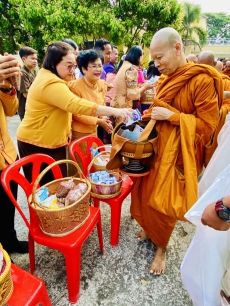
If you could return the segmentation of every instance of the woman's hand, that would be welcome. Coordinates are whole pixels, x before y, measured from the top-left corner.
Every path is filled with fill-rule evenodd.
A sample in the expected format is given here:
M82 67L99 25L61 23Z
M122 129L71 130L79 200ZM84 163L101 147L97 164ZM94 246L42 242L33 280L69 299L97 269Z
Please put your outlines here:
M109 118L98 118L97 123L99 125L108 133L111 134L113 130L113 127L111 121L110 122Z
M151 119L158 120L166 120L170 118L174 113L175 115L175 113L168 109L163 107L153 107L151 117Z
M111 114L115 117L119 119L125 123L128 121L128 117L131 117L129 118L133 119L132 113L136 114L136 111L132 109L128 108L112 108L113 110L113 114Z
M0 56L0 82L10 77L18 75L20 71L20 66L18 60L12 55L8 55L8 53L4 53L4 56Z

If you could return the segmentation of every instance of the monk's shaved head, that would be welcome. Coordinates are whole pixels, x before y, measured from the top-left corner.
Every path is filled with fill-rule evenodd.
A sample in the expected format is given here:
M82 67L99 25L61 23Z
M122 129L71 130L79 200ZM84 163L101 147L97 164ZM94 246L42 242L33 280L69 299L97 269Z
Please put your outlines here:
M169 46L173 46L174 44L178 42L181 44L182 44L182 40L180 35L175 29L170 27L166 27L166 28L161 29L155 33L152 39L151 44L151 45L155 43L155 41L160 39L163 44L168 44Z
M191 62L197 63L197 59L196 55L192 54L190 54L186 56L186 59L189 61L193 61Z
M222 73L223 65L223 63L222 62L218 60L216 63L215 68L218 72Z
M178 68L186 64L186 59L183 50L183 45L182 40L179 34L174 28L166 27L156 32L153 37L151 43L150 48L151 56L155 61L155 65L161 73L166 75L170 75L174 73Z
M215 59L214 53L211 51L203 51L198 55L198 59L197 63L200 64L204 64L209 65L213 67L215 67L216 62Z
M226 61L226 67L229 71L230 69L230 60Z

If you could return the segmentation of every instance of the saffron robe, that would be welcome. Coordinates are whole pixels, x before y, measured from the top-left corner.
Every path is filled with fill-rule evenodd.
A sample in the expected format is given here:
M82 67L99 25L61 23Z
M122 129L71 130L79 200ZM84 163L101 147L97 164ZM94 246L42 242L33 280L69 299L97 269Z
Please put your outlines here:
M199 65L188 63L182 67L177 69L174 74L167 76L162 76L159 81L157 91L157 95L154 101L155 105L169 108L176 113L167 120L157 121L156 126L156 130L158 134L158 145L155 156L154 168L152 168L147 176L137 179L134 189L131 206L131 214L137 221L154 243L163 248L167 246L171 234L178 219L177 215L182 213L175 210L177 205L179 211L186 205L186 211L197 201L197 177L202 171L204 160L204 147L215 130L218 122L219 115L223 94L223 85L220 74L213 68L206 65ZM151 119L151 106L148 113L145 117Z

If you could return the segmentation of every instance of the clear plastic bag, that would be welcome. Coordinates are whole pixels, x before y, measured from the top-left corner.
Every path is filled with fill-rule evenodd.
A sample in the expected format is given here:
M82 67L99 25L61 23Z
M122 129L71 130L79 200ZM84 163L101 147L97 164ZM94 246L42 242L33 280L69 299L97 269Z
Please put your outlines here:
M204 210L210 203L216 201L222 197L230 194L230 165L228 165L216 178L212 185L208 188L191 209L186 213L185 217L190 221L197 226L195 235L186 253L181 266L181 275L183 284L189 293L194 305L195 306L220 306L221 304L220 296L221 284L221 280L226 269L226 264L230 249L230 232L229 230L225 232L217 231L201 223L201 217Z

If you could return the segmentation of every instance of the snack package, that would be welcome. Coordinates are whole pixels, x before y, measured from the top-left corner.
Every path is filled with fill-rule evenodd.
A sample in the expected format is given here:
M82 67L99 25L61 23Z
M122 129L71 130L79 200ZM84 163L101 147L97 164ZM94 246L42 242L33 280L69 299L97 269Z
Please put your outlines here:
M4 259L3 252L4 251L0 250L0 275L3 273L4 269Z
M48 187L42 187L36 192L35 196L36 200L38 203L39 204L49 197L49 191Z
M59 207L57 203L58 203L58 199L57 199L56 195L52 195L47 198L47 199L40 203L41 206L46 208L53 209L59 209Z
M67 196L68 192L76 186L74 182L72 181L74 180L68 180L70 181L61 182L58 189L57 190L56 194L57 198L63 198Z
M65 199L65 206L68 206L72 204L82 197L82 194L79 189L73 189L75 190L70 190L66 198Z
M132 113L132 118L133 116L132 120L128 115L128 119L126 123L126 126L130 125L134 122L142 119L141 114L138 109L135 109L135 112L137 113Z

